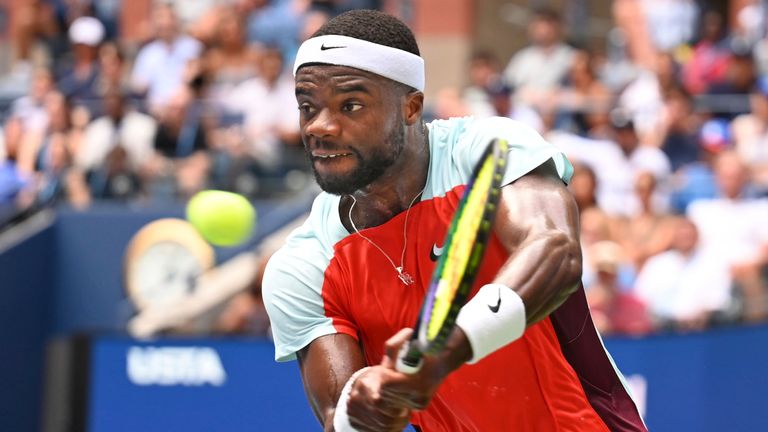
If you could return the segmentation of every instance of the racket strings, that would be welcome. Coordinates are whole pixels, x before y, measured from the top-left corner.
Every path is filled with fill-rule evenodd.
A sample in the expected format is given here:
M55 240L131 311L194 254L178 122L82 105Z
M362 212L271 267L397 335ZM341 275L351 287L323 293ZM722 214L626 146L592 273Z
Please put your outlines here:
M494 159L491 154L484 162L475 180L468 187L463 202L460 202L459 216L447 243L446 251L447 255L440 270L441 276L437 284L434 300L431 306L430 318L426 331L426 337L429 342L436 339L439 335L447 316L452 312L452 306L461 286L461 281L471 257L478 254L472 252L476 249L470 246L475 243L479 230L482 229L483 217L486 212L486 205L489 200L489 187L493 191L492 185L494 178Z

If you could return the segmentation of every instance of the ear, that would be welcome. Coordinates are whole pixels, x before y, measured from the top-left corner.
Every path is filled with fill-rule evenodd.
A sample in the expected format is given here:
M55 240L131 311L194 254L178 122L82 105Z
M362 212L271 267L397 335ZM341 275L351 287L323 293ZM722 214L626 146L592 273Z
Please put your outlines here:
M405 125L411 126L421 122L423 112L424 94L419 91L411 91L405 95L405 105L403 110Z

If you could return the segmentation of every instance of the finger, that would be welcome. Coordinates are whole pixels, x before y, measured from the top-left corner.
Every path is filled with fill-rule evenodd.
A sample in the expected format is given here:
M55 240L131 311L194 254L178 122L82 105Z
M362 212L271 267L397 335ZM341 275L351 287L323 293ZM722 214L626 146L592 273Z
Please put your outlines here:
M395 424L399 424L410 419L410 411L402 404L395 404L390 400L382 397L381 390L382 380L397 374L393 371L378 366L370 368L359 376L352 386L347 403L346 412L351 425L362 431L374 430L379 431L389 430Z
M382 359L381 365L389 369L394 369L396 364L397 358L403 345L411 339L414 330L410 328L403 328L385 342L385 355Z
M351 426L360 431L383 431L396 430L401 431L410 422L411 411L407 409L400 409L398 415L391 415L374 408L349 417Z
M416 391L410 387L392 387L392 388L382 389L381 394L382 399L392 406L402 407L406 407L411 410L421 410L425 409L429 401L428 397L420 392Z

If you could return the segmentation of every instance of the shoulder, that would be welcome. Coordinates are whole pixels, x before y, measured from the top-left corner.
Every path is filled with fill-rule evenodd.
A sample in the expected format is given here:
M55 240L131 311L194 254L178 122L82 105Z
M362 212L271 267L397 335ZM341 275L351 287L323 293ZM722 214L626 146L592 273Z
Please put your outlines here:
M102 133L106 130L113 130L113 124L108 117L102 116L97 118L92 121L86 126L85 131L86 135L92 133Z
M153 40L145 45L139 49L137 56L137 61L140 59L150 57L157 56L161 54L162 47L162 43L158 40Z
M559 174L564 181L569 181L573 170L562 151L556 146L548 142L531 127L521 122L503 117L493 117L478 119L466 117L435 121L430 124L430 142L432 159L430 170L435 175L440 175L447 165L458 173L465 182L469 177L476 163L491 140L498 138L506 140L509 145L508 167L504 177L503 185L510 183L553 158Z
M200 41L190 36L182 36L178 39L177 39L175 44L176 48L182 50L187 51L187 50L191 51L195 53L202 51L203 45Z
M134 110L127 112L124 121L134 123L150 124L155 125L157 124L157 120L153 117L144 113Z
M435 120L429 124L430 134L430 140L433 148L450 149L470 145L477 141L487 142L494 138L503 138L515 146L525 146L548 145L542 136L531 127L519 121L504 117L488 117L482 118L464 117L441 120Z

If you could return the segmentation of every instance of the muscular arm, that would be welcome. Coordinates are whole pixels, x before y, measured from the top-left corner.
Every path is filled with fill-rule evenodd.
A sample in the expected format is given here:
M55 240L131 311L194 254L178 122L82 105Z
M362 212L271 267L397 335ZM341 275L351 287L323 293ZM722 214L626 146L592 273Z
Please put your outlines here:
M528 325L536 323L558 308L576 289L581 276L582 262L578 230L578 214L574 200L564 184L557 175L554 164L551 160L502 189L502 197L494 228L498 237L511 254L498 273L496 281L512 288L521 296L525 305Z
M306 394L315 415L324 427L324 431L332 431L335 408L340 394L349 377L356 371L364 367L365 363L361 349L357 341L349 335L343 334L334 334L317 338L307 346L297 353L298 361Z
M494 232L511 255L499 271L495 281L513 289L521 296L526 309L526 321L529 326L543 319L556 309L577 289L582 269L582 261L578 230L578 214L575 201L558 175L553 161L549 160L521 178L502 188L502 198L495 222ZM457 326L451 336L451 343L443 355L445 363L454 369L471 358L472 352L464 332Z
M543 319L556 309L577 289L581 274L581 254L578 232L578 215L574 199L557 174L554 163L550 160L514 182L502 188L502 197L494 228L495 233L510 254L507 260L498 273L495 281L511 288L519 294L525 306L527 325L531 325ZM404 405L414 409L425 409L444 377L472 358L473 353L466 335L460 327L455 326L445 350L436 356L426 356L421 370L415 375L387 383L386 392L400 396Z

